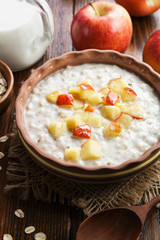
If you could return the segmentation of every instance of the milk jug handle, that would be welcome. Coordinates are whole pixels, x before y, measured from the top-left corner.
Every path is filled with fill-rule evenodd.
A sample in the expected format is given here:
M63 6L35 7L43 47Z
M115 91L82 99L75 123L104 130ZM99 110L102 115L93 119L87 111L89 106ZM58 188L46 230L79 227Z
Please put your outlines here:
M42 19L44 32L42 37L36 39L35 42L35 47L40 47L38 46L42 44L40 43L46 43L46 45L49 45L53 39L54 33L54 23L53 16L51 10L49 6L45 0L28 0L30 3L37 7Z

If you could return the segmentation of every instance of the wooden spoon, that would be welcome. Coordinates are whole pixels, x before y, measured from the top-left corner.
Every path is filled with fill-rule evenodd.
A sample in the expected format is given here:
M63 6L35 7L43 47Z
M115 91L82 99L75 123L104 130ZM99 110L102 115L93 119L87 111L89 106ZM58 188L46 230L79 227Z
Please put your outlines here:
M144 224L146 218L148 213L151 209L155 205L160 202L160 193L158 196L151 201L146 204L141 206L121 207L113 208L100 211L93 214L84 220L80 225L77 234L77 240L138 240L142 231Z

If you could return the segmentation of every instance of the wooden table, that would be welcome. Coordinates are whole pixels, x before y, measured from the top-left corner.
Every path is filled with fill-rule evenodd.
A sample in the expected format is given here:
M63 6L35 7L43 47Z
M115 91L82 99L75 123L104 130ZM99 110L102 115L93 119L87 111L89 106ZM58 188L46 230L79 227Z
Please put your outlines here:
M76 232L80 223L85 217L82 210L75 207L68 206L67 204L62 205L59 203L46 203L35 200L32 196L26 201L20 200L19 194L11 193L9 195L5 195L3 191L6 181L7 158L5 157L0 163L3 168L0 174L0 238L1 240L4 233L9 233L13 236L14 240L21 240L25 239L29 240L33 239L33 235L25 235L24 230L25 226L32 225L36 227L36 231L41 231L47 234L47 239L54 240L72 240L76 239ZM55 23L55 36L53 44L48 49L43 58L36 66L36 67L52 57L58 56L66 52L74 50L71 39L70 32L70 25L74 14L89 1L85 0L47 0L53 12ZM142 18L132 18L134 31L132 41L126 53L134 56L141 61L142 57L142 51L147 38L156 30L160 27L160 10L150 16ZM13 101L8 109L4 114L0 116L0 136L10 132L12 127L13 114L14 110L14 104L20 85L20 81L26 79L30 73L30 69L24 71L15 73L15 80ZM159 223L160 217L160 211L153 209L148 217L142 236L141 240L156 240L160 239L160 227ZM14 212L17 208L23 209L25 213L25 219L19 219L15 217ZM9 145L9 141L0 145L0 151L4 152L7 155Z

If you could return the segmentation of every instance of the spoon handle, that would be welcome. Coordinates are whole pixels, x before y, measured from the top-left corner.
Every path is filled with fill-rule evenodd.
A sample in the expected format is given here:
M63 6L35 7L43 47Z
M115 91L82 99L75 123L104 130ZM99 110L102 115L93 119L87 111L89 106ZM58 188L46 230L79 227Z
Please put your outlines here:
M146 217L148 213L151 209L153 207L159 203L160 201L160 194L153 199L147 203L141 206L133 206L132 210L134 210L134 211L140 218L142 222L142 224L144 224Z
M156 205L160 202L160 194L158 195L149 202L144 205L146 209L147 212L151 210L150 209Z

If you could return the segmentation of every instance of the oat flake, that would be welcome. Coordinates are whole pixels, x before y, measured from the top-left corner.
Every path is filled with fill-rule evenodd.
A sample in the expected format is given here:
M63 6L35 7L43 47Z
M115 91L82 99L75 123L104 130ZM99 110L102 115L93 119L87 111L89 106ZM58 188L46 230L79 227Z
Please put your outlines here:
M1 159L5 156L4 153L0 152L0 159Z
M30 234L34 232L35 231L35 227L33 226L29 226L25 228L25 232L26 234Z
M0 138L0 142L2 143L7 141L8 140L8 136L6 135L1 137Z
M34 236L34 239L37 240L46 240L46 235L42 232L38 232L40 233L36 233Z
M12 236L9 234L4 234L3 236L3 240L13 240Z
M2 166L0 166L0 172L2 170Z
M24 218L24 213L21 209L17 209L16 211L15 209L15 215L19 218Z

